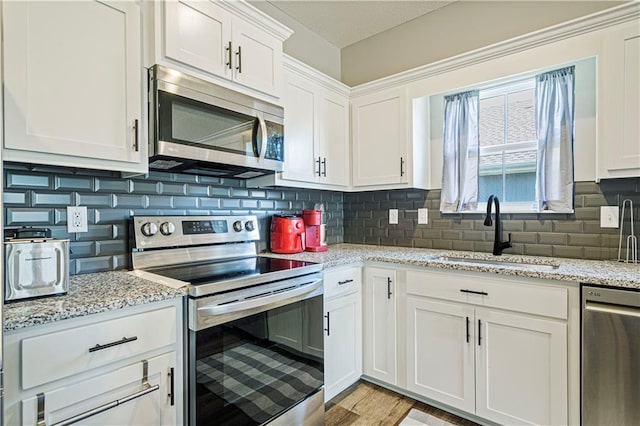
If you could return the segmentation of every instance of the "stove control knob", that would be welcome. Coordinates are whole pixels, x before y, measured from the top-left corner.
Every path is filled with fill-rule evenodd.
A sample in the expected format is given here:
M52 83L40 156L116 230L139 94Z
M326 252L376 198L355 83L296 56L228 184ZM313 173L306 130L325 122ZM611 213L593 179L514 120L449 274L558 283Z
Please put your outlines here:
M238 220L233 223L233 227L234 231L239 232L243 230L242 222Z
M157 225L155 223L147 222L142 225L141 230L142 234L147 237L151 237L157 233L158 229Z
M253 221L248 221L245 223L245 227L246 231L250 232L254 230L255 228Z
M171 222L163 222L160 226L160 231L163 235L168 236L174 233L175 231L175 225Z

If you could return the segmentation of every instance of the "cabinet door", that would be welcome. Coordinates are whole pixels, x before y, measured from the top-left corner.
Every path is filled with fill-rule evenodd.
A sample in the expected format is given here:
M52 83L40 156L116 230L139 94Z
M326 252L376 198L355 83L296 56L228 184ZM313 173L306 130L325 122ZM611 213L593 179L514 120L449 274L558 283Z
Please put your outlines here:
M319 106L318 134L321 162L321 181L327 184L345 186L349 185L349 122L348 99L327 91L318 96Z
M600 142L600 154L603 158L605 169L603 177L631 177L640 175L640 104L640 27L636 21L632 24L626 24L619 29L610 31L607 37L606 51L608 58L602 63L605 70L605 88L603 95L606 113L603 122L605 129L605 137Z
M142 87L140 6L134 2L111 2L83 1L79 2L3 2L5 136L5 160L28 161L84 167L118 168L105 165L105 160L125 163L121 170L137 170L133 165L146 161L146 150L143 156L140 151L147 146L142 135ZM87 163L86 158L96 161Z
M233 19L232 30L234 81L259 91L279 97L281 88L282 60L282 42L264 31L240 19Z
M361 293L357 292L344 297L339 297L326 302L325 307L326 314L325 321L325 401L328 401L359 379L362 373L362 310Z
M396 384L397 377L396 346L396 298L395 294L396 276L395 270L378 268L365 268L365 310L364 317L365 321L364 342L364 374L390 384Z
M407 303L407 388L414 392L468 412L475 412L475 399L474 334L473 330L474 318L474 308L467 305L439 301L408 295Z
M407 168L409 163L407 156L406 92L404 88L398 88L358 98L352 101L353 163L353 186L362 186L403 183L407 182Z
M476 415L503 424L519 424L553 425L568 424L567 333L566 324L527 316L482 309L476 309L476 325L478 331L476 353Z
M211 1L174 0L164 2L164 55L169 58L199 69L203 71L228 78L232 76L232 60L233 52L230 48L231 38L231 14Z
M65 386L42 393L44 401L44 419L46 424L51 424L69 419L137 394L141 395L106 409L86 418L85 422L94 425L177 425L175 399L180 395L171 395L172 388L170 371L176 369L175 354L170 353L148 360L147 387L143 386L143 362L137 362L125 367ZM22 400L22 424L36 424L38 412L38 395ZM146 389L149 393L141 393Z
M316 130L316 95L313 86L309 81L287 72L285 90L285 127L286 131L285 144L285 169L282 173L282 179L310 182L315 182L318 175L317 151L315 134Z

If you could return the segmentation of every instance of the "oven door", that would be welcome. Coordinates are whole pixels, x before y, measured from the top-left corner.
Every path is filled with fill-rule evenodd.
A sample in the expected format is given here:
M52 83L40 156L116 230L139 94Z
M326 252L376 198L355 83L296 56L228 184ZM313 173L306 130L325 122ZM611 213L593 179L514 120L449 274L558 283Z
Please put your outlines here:
M317 395L322 393L324 383L322 274L312 274L308 276L263 285L220 295L190 300L189 361L189 424L194 425L251 425L268 423L296 410L308 401L318 399ZM193 321L199 314L201 322ZM204 314L211 317L207 320L203 319ZM300 421L309 422L309 416ZM320 405L321 415L325 409Z

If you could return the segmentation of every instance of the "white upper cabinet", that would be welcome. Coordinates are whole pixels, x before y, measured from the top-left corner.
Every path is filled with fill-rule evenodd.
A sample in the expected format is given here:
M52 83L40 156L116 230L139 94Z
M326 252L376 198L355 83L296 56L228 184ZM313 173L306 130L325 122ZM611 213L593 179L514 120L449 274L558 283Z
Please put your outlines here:
M608 31L605 40L605 58L600 62L604 75L604 86L601 92L602 96L603 114L601 123L602 127L602 132L599 139L599 178L635 177L640 176L640 28L637 21L618 26Z
M285 167L282 173L254 180L253 185L281 185L319 189L344 190L348 188L350 175L349 134L349 90L347 86L290 57L286 57L284 62L285 80L284 100L285 116Z
M233 53L230 47L231 40L232 16L229 12L210 1L186 1L164 1L165 14L164 27L164 53L166 57L192 66L201 70L230 78L232 74L231 60Z
M4 160L18 161L134 172L147 172L147 148L143 117L143 76L141 42L141 8L136 2L33 2L2 2L4 59L4 121L5 127Z
M221 84L232 82L242 85L234 88L242 90L248 89L280 99L282 87L282 45L284 40L289 37L291 31L256 9L244 2L220 2L196 0L169 0L156 5L155 19L162 24L155 26L155 39L153 44L157 46L152 62L159 63L176 68L184 67L184 71L199 73L201 77L209 78Z
M352 183L354 188L364 189L386 184L388 188L403 188L408 181L409 170L408 143L407 133L408 129L406 88L404 86L354 98L351 102L352 114L352 138L353 150L352 170L353 178Z

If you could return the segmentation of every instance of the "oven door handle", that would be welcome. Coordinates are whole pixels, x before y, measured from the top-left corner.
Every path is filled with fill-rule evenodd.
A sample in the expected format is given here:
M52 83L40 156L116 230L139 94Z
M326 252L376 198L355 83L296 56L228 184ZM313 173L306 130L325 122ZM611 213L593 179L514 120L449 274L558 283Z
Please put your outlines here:
M218 305L197 307L198 313L205 313L209 315L220 315L227 314L278 303L293 298L299 297L313 292L322 286L324 280L318 279L309 283L301 285L293 289L246 300Z

